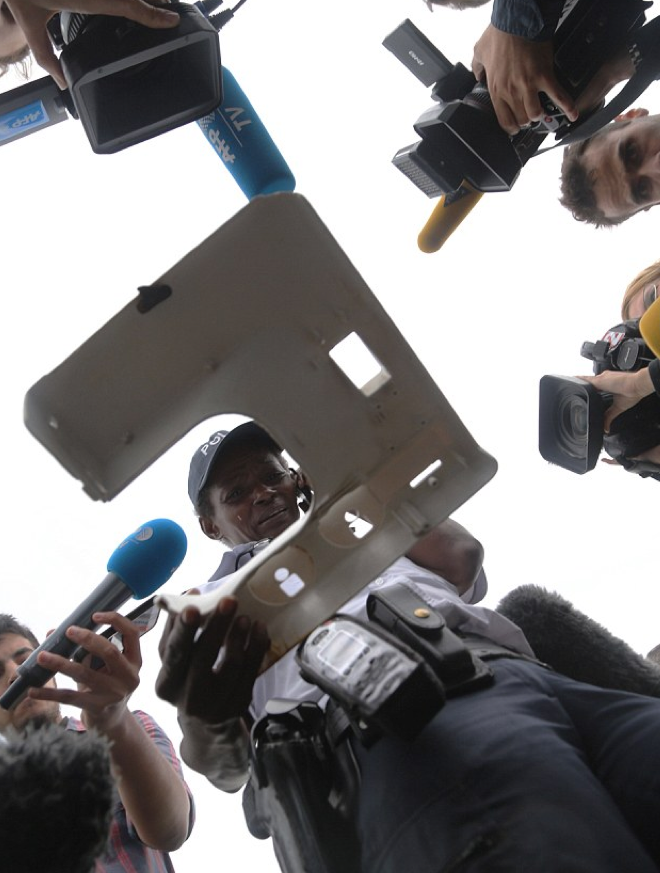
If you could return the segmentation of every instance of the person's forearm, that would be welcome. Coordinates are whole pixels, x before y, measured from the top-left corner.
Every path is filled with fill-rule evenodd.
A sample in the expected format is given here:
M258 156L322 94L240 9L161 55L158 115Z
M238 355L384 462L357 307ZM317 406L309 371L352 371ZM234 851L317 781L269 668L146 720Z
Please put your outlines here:
M627 375L631 386L631 388L627 393L635 398L635 402L637 402L660 388L660 369L658 369L658 362L656 361L651 363L648 367L644 367Z
M230 719L218 725L210 725L197 718L186 715L179 710L178 719L183 735L180 750L182 760L192 769L204 775L218 789L228 792L235 792L246 783L248 776L248 750L249 738L247 730L241 718Z
M125 718L107 735L111 742L111 757L119 794L128 816L142 841L150 847L163 851L172 851L180 847L187 838L190 818L190 798L182 779L132 713L127 710Z

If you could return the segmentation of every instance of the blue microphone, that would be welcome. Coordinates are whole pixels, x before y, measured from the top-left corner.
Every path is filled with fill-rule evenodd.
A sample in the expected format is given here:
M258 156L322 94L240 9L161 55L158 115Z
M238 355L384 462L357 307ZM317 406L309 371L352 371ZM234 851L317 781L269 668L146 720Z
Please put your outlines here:
M97 612L115 611L130 597L140 600L150 595L167 581L182 562L187 550L187 537L179 525L169 519L155 519L144 524L120 543L107 562L108 574L100 584L17 669L17 677L0 698L0 707L9 710L25 697L29 688L42 686L55 674L36 663L39 652L46 651L68 658L79 646L64 635L71 624L94 631L99 626L91 617Z
M293 192L296 184L295 178L260 118L230 71L223 64L222 71L223 99L221 105L212 112L196 122L243 192L250 201L254 196L283 191Z

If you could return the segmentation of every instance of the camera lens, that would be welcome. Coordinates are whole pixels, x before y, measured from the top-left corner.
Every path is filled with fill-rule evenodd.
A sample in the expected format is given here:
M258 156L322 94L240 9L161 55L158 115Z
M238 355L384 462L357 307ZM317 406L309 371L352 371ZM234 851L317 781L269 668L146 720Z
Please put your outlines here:
M545 459L575 473L584 473L594 468L602 447L604 400L600 392L588 383L578 378L545 375L540 382L539 405L539 451Z
M588 435L588 413L586 400L581 396L571 394L559 398L555 422L557 429L557 446L572 457L579 458L584 456Z

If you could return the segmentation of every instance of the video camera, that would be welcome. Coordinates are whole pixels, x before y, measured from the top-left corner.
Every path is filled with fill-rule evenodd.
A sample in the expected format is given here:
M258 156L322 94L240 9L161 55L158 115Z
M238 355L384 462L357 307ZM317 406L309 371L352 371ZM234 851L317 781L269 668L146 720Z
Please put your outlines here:
M398 150L392 163L429 197L456 192L467 182L475 191L490 192L510 190L524 165L538 150L548 133L554 133L557 141L576 131L592 117L583 115L572 124L545 95L541 95L546 113L544 118L511 137L499 126L486 85L477 82L473 73L460 63L454 65L407 19L382 42L425 86L433 85L432 98L438 103L419 117L413 128L422 140ZM557 79L572 97L580 96L598 69L624 45L626 35L634 34L636 44L645 19L644 10L651 4L642 0L630 0L624 3L610 0L580 0L567 4L554 35L554 60Z
M609 433L604 433L604 413L612 402L612 395L598 390L590 384L578 378L546 375L540 379L539 412L539 451L544 459L565 469L581 474L593 470L603 447L610 456L632 472L660 478L660 473L651 472L630 459L660 443L660 397L654 393L649 395L614 419ZM640 333L639 318L623 322L608 330L600 341L582 343L581 355L592 361L594 374L609 370L632 372L647 366L656 357Z
M80 14L64 11L53 17L48 26L49 35L59 54L69 91L61 92L51 77L45 77L8 92L0 100L0 143L23 136L67 118L67 113L81 121L93 150L101 154L113 153L207 115L220 105L223 97L218 29L226 19L218 15L208 18L208 12L220 4L212 1L207 4L170 3L167 8L180 14L180 23L174 28L151 28L117 16Z

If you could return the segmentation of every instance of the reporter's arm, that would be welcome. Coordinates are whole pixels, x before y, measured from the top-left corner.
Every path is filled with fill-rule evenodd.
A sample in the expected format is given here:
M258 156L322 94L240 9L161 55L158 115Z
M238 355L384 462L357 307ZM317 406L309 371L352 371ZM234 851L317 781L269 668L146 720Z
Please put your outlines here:
M95 729L110 740L110 752L119 795L127 815L142 842L159 851L172 851L180 847L188 836L190 824L190 797L182 778L170 761L164 756L128 707L130 697L139 684L139 671L142 664L138 629L129 619L116 613L95 613L94 620L101 624L109 624L123 636L123 653L106 638L83 628L70 627L66 636L104 662L104 668L92 670L87 659L81 664L44 651L39 656L39 663L48 669L68 676L78 683L78 689L34 688L27 693L34 698L55 700L63 704L80 707L85 727Z
M157 850L171 852L181 847L189 835L191 816L191 799L182 778L160 750L133 713L127 712L122 722L106 734L112 743L111 756L119 794L127 815L143 843Z
M655 391L660 392L660 360L656 359L648 366L634 372L606 371L594 376L579 376L582 380L587 382L600 391L613 394L613 400L611 405L606 411L604 417L604 431L608 432L613 419L623 412L637 404L641 399Z

